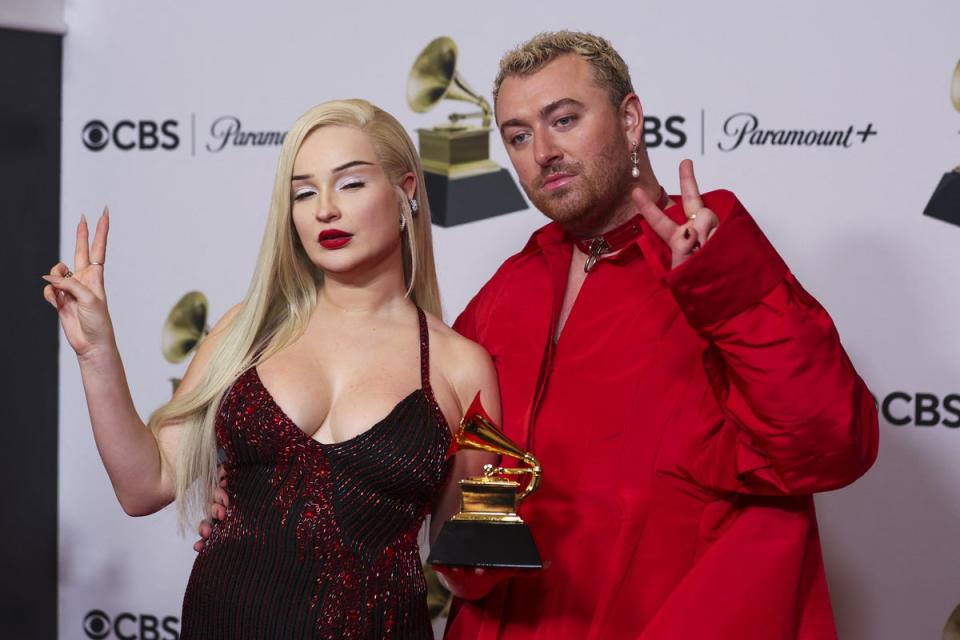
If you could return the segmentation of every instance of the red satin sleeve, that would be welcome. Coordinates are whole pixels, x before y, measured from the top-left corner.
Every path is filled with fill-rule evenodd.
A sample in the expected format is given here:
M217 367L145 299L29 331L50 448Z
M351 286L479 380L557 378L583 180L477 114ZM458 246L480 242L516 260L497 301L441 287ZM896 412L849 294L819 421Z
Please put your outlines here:
M716 450L708 458L733 461L732 466L720 466L712 471L717 488L756 494L806 494L843 487L862 475L877 457L878 423L874 400L845 353L832 320L822 306L804 290L746 210L730 192L716 192L710 204L722 222L711 239L692 257L663 277L691 326L710 343L702 362L724 416L724 423L707 446Z

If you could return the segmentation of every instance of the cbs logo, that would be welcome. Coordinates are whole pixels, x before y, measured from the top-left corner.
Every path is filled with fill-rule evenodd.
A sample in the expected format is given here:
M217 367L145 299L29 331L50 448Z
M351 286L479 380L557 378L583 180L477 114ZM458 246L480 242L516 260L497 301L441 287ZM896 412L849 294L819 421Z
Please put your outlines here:
M83 622L83 628L86 636L92 640L103 640L113 637L123 640L179 640L179 618L172 616L166 616L161 619L149 614L142 614L138 615L127 612L120 613L113 619L102 610L91 610L86 615Z
M101 120L92 120L86 123L82 131L82 141L88 150L97 151L102 150L112 143L116 147L124 151L135 150L153 150L159 148L166 150L176 149L180 143L180 138L177 132L178 121L171 119L160 122L149 120L121 120L111 127Z
M664 119L649 115L644 115L643 121L644 143L647 148L655 148L663 145L672 149L683 147L687 141L687 134L680 128L685 122L685 117L678 115L673 115Z
M895 391L890 393L879 402L874 398L882 417L891 425L900 426L911 424L918 427L927 427L942 426L954 429L960 428L960 394L953 393L942 397L929 393L920 392L913 394L902 391Z

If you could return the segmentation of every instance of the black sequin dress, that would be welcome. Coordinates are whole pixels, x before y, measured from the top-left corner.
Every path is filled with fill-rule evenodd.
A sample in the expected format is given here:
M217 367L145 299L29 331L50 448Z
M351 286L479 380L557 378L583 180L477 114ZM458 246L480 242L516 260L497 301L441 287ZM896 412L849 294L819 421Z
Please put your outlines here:
M280 409L262 383L255 368L245 371L227 394L216 420L216 437L225 454L230 507L196 559L185 594L181 628L182 640L217 640L317 638L330 639L433 638L416 536L443 483L449 467L445 456L452 436L430 388L428 335L425 315L420 311L421 387L399 402L385 418L355 438L336 444L321 444L302 431Z

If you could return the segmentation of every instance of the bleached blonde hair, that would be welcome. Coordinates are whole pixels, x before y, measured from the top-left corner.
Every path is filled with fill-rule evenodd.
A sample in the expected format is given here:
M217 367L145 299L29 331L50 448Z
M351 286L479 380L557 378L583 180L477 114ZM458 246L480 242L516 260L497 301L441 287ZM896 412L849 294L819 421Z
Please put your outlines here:
M365 100L354 99L327 102L311 108L298 119L286 135L279 158L270 209L257 263L246 297L223 332L198 385L154 412L148 424L155 435L164 424L182 422L176 469L176 506L182 527L205 515L217 482L217 448L214 421L225 394L241 373L269 358L302 334L316 304L318 288L322 286L323 274L307 257L291 218L291 182L295 157L307 135L318 128L332 126L352 127L366 133L384 171L397 190L399 214L406 220L406 230L402 231L402 262L407 294L425 311L440 316L441 310L432 246L430 210L418 153L405 129L394 117ZM412 212L405 192L399 187L401 178L409 172L415 174L419 212Z
M547 64L562 55L576 54L592 66L596 83L607 90L612 104L618 108L625 97L634 91L627 64L609 41L601 37L585 32L563 30L540 33L503 55L493 87L493 95L495 104L503 81L509 76L527 76L537 72Z

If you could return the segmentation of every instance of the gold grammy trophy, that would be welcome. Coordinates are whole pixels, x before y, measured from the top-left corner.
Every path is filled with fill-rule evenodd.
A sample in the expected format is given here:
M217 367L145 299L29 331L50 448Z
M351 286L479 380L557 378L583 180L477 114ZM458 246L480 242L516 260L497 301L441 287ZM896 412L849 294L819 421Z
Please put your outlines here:
M960 226L960 165L951 171L944 174L926 207L924 211L924 215ZM951 101L954 109L960 112L960 62L958 62L953 74L951 85Z
M488 102L465 82L457 70L458 48L450 37L439 37L430 42L417 57L409 74L407 85L407 102L414 112L421 113L428 111L444 100L464 101L479 107L479 111L468 113L453 113L448 116L448 123L428 129L418 129L420 152L433 222L445 228L527 208L527 204L508 171L489 159L489 139L492 111ZM480 117L481 126L467 125L463 121Z
M542 563L530 530L516 512L518 502L533 493L539 485L541 473L540 465L534 456L518 447L497 428L481 406L478 394L462 420L450 452L467 449L480 450L516 458L526 466L513 468L495 467L489 464L484 466L484 475L461 480L461 507L459 512L443 526L436 542L432 545L428 563L451 566L523 569L542 569ZM520 483L508 477L528 475L528 483L521 490Z
M190 353L196 349L210 330L206 323L209 306L206 296L198 291L192 291L181 297L171 310L163 326L161 338L162 342L161 349L163 356L168 362L176 364L186 358ZM171 377L171 381L174 393L182 379Z

